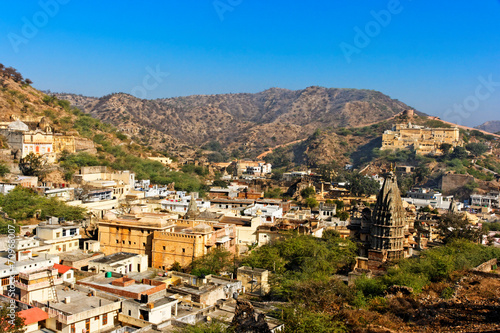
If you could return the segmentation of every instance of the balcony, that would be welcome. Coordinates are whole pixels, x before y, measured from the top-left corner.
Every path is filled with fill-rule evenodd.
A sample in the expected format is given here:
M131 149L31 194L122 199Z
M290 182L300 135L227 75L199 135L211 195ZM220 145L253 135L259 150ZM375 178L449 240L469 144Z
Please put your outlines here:
M30 280L34 280L47 277L48 273L47 269L34 269L36 270L26 271L19 273L19 278L21 279ZM57 278L58 273L58 269L51 269L52 275Z
M33 284L26 284L16 280L14 283L17 288L30 292L28 291L31 291L50 287L50 281L48 280ZM62 284L63 280L60 278L54 278L54 284L57 285Z

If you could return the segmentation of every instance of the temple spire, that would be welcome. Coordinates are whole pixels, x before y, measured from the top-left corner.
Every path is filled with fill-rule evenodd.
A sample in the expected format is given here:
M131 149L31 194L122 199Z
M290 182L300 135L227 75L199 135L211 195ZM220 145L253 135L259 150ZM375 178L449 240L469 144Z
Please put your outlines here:
M191 199L188 205L188 208L186 213L185 216L186 219L195 219L200 213L200 212L197 206L196 200L193 193L191 193Z

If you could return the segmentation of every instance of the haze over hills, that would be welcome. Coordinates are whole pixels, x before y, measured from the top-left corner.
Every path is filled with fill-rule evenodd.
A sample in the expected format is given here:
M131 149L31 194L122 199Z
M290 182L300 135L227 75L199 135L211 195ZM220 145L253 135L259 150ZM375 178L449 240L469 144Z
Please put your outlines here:
M476 128L482 130L492 133L499 133L500 131L500 121L498 120L494 120L492 121L488 121L482 124L477 126Z
M211 95L199 95L151 100L140 99L124 93L112 94L99 98L60 93L55 95L61 99L65 99L85 112L116 126L124 133L140 138L143 142L164 149L166 144L173 147L178 144L198 147L209 141L216 140L229 149L243 146L250 150L261 150L267 146L273 146L308 137L317 129L361 126L387 119L411 107L378 91L367 90L327 88L313 86L302 90L293 91L285 89L273 88L254 94L246 93ZM159 140L160 132L165 139Z

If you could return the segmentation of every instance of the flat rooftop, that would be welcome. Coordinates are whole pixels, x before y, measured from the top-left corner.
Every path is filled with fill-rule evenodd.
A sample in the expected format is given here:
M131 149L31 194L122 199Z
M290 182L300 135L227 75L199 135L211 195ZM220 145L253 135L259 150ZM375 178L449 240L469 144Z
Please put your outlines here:
M88 278L80 280L80 282L90 285L100 286L104 287L111 288L118 291L125 291L133 293L142 293L151 289L157 287L149 285L140 283L135 283L128 286L120 286L112 285L113 281L118 279L117 277L113 277L107 278L102 275L100 276L92 276Z
M88 293L82 291L69 289L65 290L66 287L61 285L56 287L56 291L58 296L59 301L58 303L50 302L50 307L59 310L68 314L76 314L85 311L91 310L103 306L114 303L114 302L108 299L102 297L96 296L88 296ZM70 302L67 304L62 301L67 297L70 297Z
M103 253L98 252L92 253L85 253L81 250L75 250L77 251L65 252L58 254L60 258L61 261L69 261L73 262L75 261L84 260L94 256L98 256L102 254Z
M93 262L112 265L113 264L124 260L138 256L138 254L129 253L125 252L120 252L118 253L112 254L104 257L92 260L90 261Z
M173 303L173 302L178 303L179 301L173 296L175 295L171 293L167 293L167 295L152 302L148 302L154 304L154 308L156 308L166 304ZM134 299L129 299L124 302L128 302L136 304L141 304L140 306L145 308L147 307L147 303L141 303L140 300Z

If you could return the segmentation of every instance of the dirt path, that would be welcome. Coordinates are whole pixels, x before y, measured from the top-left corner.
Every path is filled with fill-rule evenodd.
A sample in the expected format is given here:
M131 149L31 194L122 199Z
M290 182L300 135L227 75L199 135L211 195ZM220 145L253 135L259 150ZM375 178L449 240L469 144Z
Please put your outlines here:
M276 149L278 148L287 146L295 144L306 140L308 138L303 138L305 139L301 139L297 140L284 144L279 145L269 149L263 153L257 156L257 159L262 159L266 156L271 153Z

